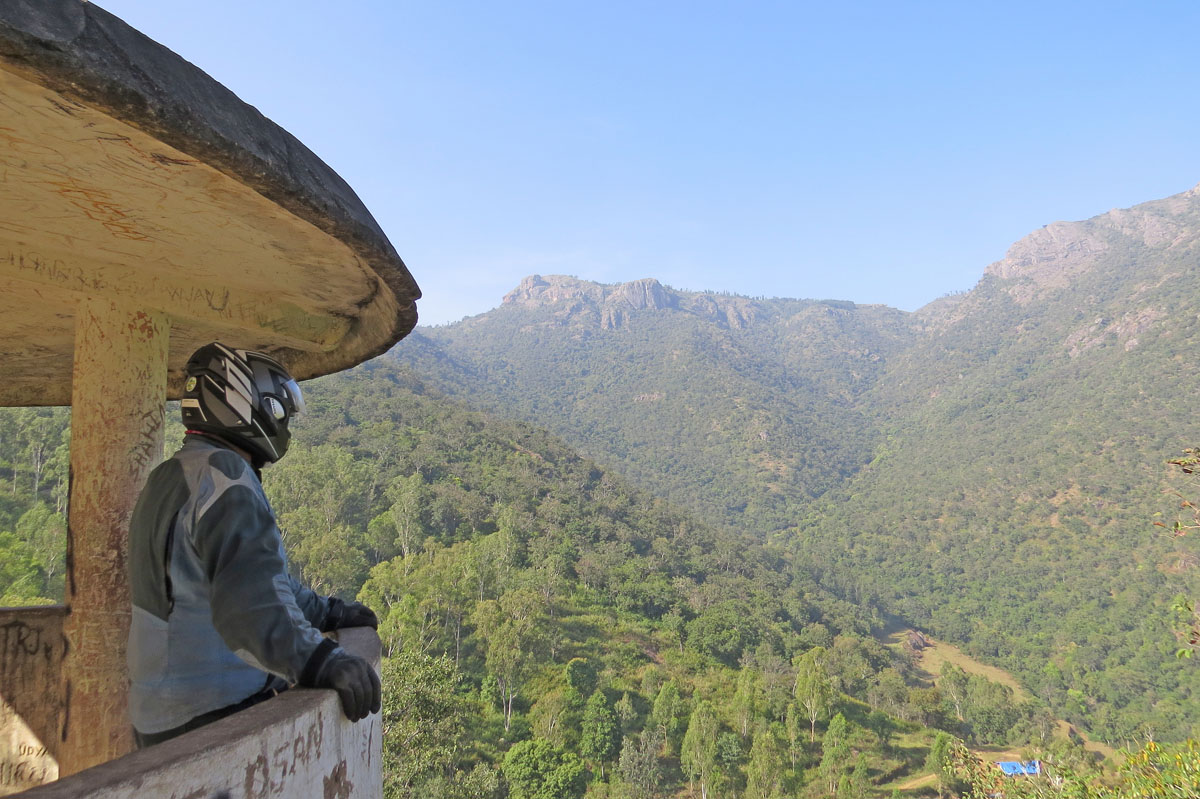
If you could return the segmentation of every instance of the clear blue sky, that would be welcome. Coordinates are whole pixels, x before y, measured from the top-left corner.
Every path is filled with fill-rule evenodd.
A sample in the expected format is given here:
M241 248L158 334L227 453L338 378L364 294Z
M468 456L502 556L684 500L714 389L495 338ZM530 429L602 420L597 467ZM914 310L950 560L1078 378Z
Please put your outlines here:
M1200 6L1194 2L978 3L641 2L379 2L99 0L98 4L192 61L299 138L348 180L380 222L422 287L421 323L444 323L491 309L524 275L563 273L606 283L653 276L677 288L725 290L754 295L844 299L914 309L947 292L968 289L1012 242L1052 220L1078 219L1186 190L1200 181L1200 62L1195 55Z

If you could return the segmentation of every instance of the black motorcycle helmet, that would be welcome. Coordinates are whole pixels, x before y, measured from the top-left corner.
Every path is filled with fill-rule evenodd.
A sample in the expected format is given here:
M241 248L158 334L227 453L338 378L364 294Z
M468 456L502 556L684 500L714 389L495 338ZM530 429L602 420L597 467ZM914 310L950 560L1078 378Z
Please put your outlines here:
M185 393L181 402L182 421L188 429L211 434L249 452L257 465L278 461L286 451L291 437L288 428L289 420L305 410L302 394L296 382L279 362L263 353L233 349L216 342L197 349L186 365Z

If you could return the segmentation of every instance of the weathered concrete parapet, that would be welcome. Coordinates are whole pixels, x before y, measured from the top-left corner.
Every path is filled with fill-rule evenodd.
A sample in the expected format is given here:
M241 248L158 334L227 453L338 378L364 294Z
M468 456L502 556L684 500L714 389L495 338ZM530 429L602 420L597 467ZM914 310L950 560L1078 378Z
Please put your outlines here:
M330 690L294 689L266 702L165 743L126 756L19 795L31 799L131 799L149 797L168 799L267 799L273 797L335 799L375 799L382 794L382 727L379 713L355 724L345 719L337 694ZM378 669L380 660L380 641L372 629L341 630L338 640L348 650L366 658Z
M57 748L62 735L63 707L59 692L60 670L64 651L63 620L67 609L62 606L0 608L0 795L7 795L58 779Z

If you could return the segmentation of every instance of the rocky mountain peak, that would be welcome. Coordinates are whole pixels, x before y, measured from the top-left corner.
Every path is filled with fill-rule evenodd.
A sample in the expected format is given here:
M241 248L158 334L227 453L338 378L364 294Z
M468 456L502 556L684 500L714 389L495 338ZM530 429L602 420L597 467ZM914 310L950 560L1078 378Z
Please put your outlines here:
M646 278L629 282L615 286L607 298L607 302L626 303L634 310L651 309L655 310L678 306L678 297L660 284L658 280L651 278Z
M529 309L546 309L552 313L543 324L597 325L602 329L620 329L629 324L632 313L642 311L677 311L708 319L723 327L741 329L754 321L761 311L758 303L746 297L681 291L665 286L653 277L616 284L601 284L561 275L530 275L503 298L503 305Z
M1011 246L1005 258L988 266L984 274L1004 279L1028 278L1037 286L1058 287L1065 286L1072 276L1087 270L1091 262L1108 249L1108 244L1095 225L1085 222L1054 222L1024 237Z
M1027 301L1044 288L1059 288L1068 284L1073 277L1089 270L1111 247L1114 234L1132 239L1139 244L1149 248L1170 247L1194 240L1194 219L1200 212L1200 184L1187 191L1164 199L1140 204L1129 209L1114 209L1088 220L1079 222L1056 222L1046 225L1013 244L1004 259L988 266L984 273L1005 280L1019 280L1027 285L1024 290L1016 289L1014 295L1019 301Z
M599 302L603 300L606 286L565 275L554 275L544 276L535 274L522 279L517 287L504 296L502 304L533 308L553 305L563 301L588 300Z

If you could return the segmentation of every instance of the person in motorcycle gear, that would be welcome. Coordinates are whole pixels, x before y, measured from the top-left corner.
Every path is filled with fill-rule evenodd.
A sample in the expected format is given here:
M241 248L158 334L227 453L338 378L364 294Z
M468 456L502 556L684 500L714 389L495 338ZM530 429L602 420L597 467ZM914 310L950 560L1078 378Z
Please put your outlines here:
M261 468L284 457L290 441L289 423L305 410L302 392L285 367L267 354L212 343L200 348L187 363L181 414L187 430L182 448L151 473L130 518L129 559L132 613L127 655L131 674L130 715L139 747L163 741L263 701L294 685L335 688L347 718L356 722L381 709L381 686L376 672L364 659L347 652L321 633L349 626L378 626L376 615L362 604L316 594L289 574L281 533L261 484Z

